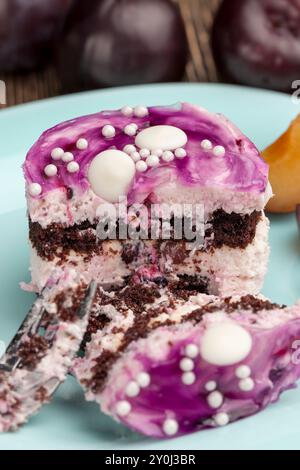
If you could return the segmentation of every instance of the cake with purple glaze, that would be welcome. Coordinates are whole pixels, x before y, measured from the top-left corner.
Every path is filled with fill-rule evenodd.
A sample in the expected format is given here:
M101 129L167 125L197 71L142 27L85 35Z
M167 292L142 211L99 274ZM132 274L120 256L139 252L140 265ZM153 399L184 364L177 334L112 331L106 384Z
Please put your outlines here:
M123 285L132 273L142 280L178 281L182 279L193 284L198 283L198 291L216 295L255 294L260 291L266 270L268 255L268 222L263 211L266 203L272 194L268 181L268 169L254 144L223 116L212 114L201 108L185 103L170 107L125 107L117 111L106 111L64 122L44 132L28 153L24 165L29 221L29 234L31 250L31 288L40 291L53 271L74 267L81 273L86 283L95 278L101 285ZM98 229L108 206L118 207L125 202L127 208L138 205L149 211L152 206L202 206L202 223L203 245L191 248L190 239L171 237L149 237L149 230L143 238L121 236L118 229L115 237L107 239L99 237ZM129 211L125 215L131 224L138 217Z
M277 400L282 392L294 387L300 375L299 353L296 349L300 332L300 304L290 307L284 307L273 303L260 296L249 295L223 298L202 294L181 282L173 281L164 288L151 283L137 284L131 279L127 286L119 290L108 292L99 287L83 345L85 352L84 357L76 359L74 367L75 374L85 390L87 400L96 401L104 412L130 428L145 435L160 438L173 437L204 429L223 426L256 413Z

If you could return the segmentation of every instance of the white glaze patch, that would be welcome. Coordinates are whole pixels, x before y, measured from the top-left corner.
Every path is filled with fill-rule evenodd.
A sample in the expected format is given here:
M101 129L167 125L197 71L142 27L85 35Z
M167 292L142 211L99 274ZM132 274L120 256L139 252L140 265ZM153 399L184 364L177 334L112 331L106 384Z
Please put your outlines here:
M139 148L147 148L151 150L159 149L164 150L174 150L178 148L183 147L187 142L187 136L184 131L174 126L162 125L149 127L143 130L136 136L135 143Z
M235 323L231 322L223 322L210 325L204 334L201 342L200 351L203 359L209 363L220 366L224 366L236 364L246 358L251 351L252 343L252 338L246 329Z
M106 150L95 156L90 165L88 171L88 178L92 188L96 195L111 203L118 202L120 196L126 196L129 190L135 174L135 165L131 158L124 152L117 150Z

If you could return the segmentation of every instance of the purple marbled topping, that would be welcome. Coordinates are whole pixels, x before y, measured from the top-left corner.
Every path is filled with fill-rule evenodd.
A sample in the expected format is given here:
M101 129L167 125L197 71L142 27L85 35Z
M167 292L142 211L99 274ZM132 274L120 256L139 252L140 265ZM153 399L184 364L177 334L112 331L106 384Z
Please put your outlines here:
M187 187L213 187L231 190L260 193L265 192L268 176L268 166L262 159L255 145L222 115L212 114L201 108L184 103L173 107L150 107L148 116L141 118L124 116L120 111L107 111L74 119L60 124L44 132L28 153L24 165L26 183L39 183L42 187L41 197L50 191L59 188L69 188L86 191L90 186L87 176L88 168L95 155L114 146L121 151L126 144L134 144L135 137L127 136L123 131L124 127L133 122L138 125L139 131L149 126L162 125L170 125L180 128L187 134L188 140L186 147L187 157L181 160L177 159L168 163L162 162L158 168L150 168L143 174L137 173L128 197L129 201L142 201L158 187L172 181L176 181ZM68 173L66 162L52 160L50 151L59 146L65 151L74 153L74 159L80 166L78 173ZM216 157L210 152L203 151L200 144L203 139L209 139L214 146L219 145L224 146L226 153L224 157ZM101 128L107 124L114 125L117 134L112 138L102 137ZM44 167L53 162L58 168L58 175L51 177L44 176ZM85 138L89 144L87 150L77 150L76 143L79 138Z
M172 327L162 327L146 339L133 343L126 355L121 358L113 371L108 384L98 399L104 411L112 415L129 427L145 435L161 438L167 437L163 429L163 424L167 418L176 420L178 427L177 436L207 428L218 426L216 416L223 412L228 418L229 423L258 412L277 400L282 392L294 387L300 376L300 363L293 356L293 341L300 336L300 318L272 327L264 328L248 325L244 326L251 335L253 344L251 353L240 363L224 367L209 364L199 356L193 359L194 365L195 382L189 386L182 383L182 372L179 366L180 361L184 356L184 349L189 344L201 345L205 329L201 324L196 326L186 325L182 328ZM151 383L140 391L137 397L129 398L124 391L124 385L134 378L135 371L146 371L151 378ZM252 390L244 391L239 388L239 379L236 375L237 366L249 365L254 386ZM211 381L216 381L216 390L222 394L223 403L215 409L208 403L208 395L212 392L206 391L205 384ZM131 404L131 411L124 417L116 415L116 405L124 399ZM162 351L156 359L150 352L153 344ZM241 317L239 323L244 324Z

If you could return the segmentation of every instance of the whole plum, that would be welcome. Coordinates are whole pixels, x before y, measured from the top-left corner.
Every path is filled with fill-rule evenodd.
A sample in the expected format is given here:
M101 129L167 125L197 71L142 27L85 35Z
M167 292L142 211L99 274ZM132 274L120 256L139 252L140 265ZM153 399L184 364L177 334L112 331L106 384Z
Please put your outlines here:
M224 0L217 14L214 24L212 36L212 45L215 58L220 74L226 80L248 85L273 89L283 91L291 91L292 82L300 78L300 0Z
M4 72L11 71L18 69L30 69L46 61L49 57L53 44L61 30L67 14L74 0L0 0L0 70Z
M183 75L187 58L187 43L184 25L177 5L170 0L77 0L67 21L65 31L58 48L58 67L64 87L69 91L80 88L92 88L152 82L173 81L179 80Z

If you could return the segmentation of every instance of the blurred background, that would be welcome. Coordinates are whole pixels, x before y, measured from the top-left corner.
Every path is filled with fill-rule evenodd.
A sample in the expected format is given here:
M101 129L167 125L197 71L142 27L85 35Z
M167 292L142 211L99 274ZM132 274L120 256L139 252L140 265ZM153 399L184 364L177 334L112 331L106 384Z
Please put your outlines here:
M291 92L293 81L300 79L300 0L41 0L0 0L0 77L3 95L4 82L6 89L6 104L2 103L1 107L13 105L81 90L144 83L181 81L200 82L211 82L222 81Z

